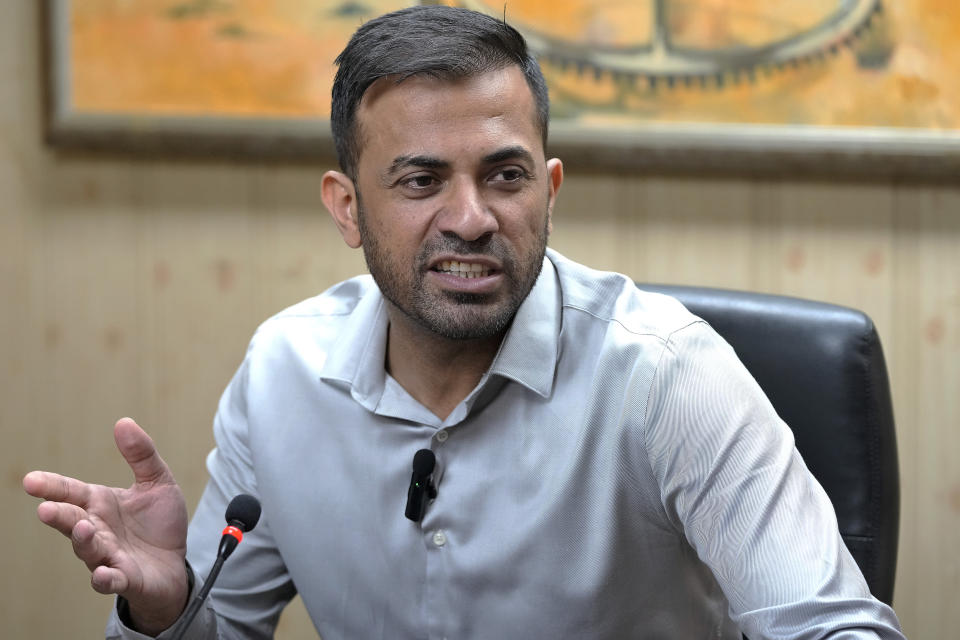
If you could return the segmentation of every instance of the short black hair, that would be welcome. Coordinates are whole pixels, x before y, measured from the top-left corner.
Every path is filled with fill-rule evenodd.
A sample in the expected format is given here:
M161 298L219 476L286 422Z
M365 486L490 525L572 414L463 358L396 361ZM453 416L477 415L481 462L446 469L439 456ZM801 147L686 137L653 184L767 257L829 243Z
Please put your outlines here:
M398 83L412 76L425 75L444 80L466 78L516 65L520 68L534 97L536 116L544 147L548 139L549 101L547 87L539 65L529 51L522 35L503 21L471 10L439 5L424 5L398 10L371 20L357 30L336 60L338 67L332 90L331 125L340 168L348 176L355 180L361 145L356 115L362 97L371 84L383 77L395 77Z

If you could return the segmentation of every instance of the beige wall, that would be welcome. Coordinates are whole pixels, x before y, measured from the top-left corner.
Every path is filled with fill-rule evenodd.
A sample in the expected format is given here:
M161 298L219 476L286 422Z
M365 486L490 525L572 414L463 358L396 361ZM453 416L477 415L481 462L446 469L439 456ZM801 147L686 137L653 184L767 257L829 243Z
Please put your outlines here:
M204 483L203 457L211 445L210 424L217 398L240 360L251 331L269 314L362 269L362 259L344 247L318 201L318 178L323 168L57 156L40 144L38 33L33 2L12 2L0 24L0 356L0 421L2 477L4 576L0 593L0 636L7 638L98 637L110 601L90 591L86 569L73 558L67 541L35 521L35 501L21 493L20 477L31 468L48 468L98 482L128 484L128 475L113 447L110 428L117 417L131 414L151 431L194 504ZM887 350L897 414L903 484L902 528L896 606L906 631L914 638L954 638L960 625L960 544L960 467L954 463L960 452L960 251L960 186L884 182L860 183L569 174L556 214L553 246L590 265L624 271L638 279L756 289L833 301L867 310L877 322ZM284 618L281 638L312 638L300 608Z

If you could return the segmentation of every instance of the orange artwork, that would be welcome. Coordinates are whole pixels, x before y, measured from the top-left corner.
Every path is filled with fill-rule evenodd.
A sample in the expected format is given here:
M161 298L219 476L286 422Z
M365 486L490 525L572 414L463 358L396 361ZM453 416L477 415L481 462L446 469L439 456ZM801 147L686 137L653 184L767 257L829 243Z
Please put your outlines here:
M615 129L622 132L661 124L809 126L833 128L883 128L936 133L960 131L960 3L951 0L513 0L451 0L446 2L502 17L523 32L540 61L550 87L553 122L589 130ZM49 0L62 24L51 31L61 43L59 98L73 116L173 117L267 120L327 120L335 57L361 22L412 2L375 0Z
M70 57L73 104L78 111L233 115L329 117L330 89L335 71L334 60L349 36L366 19L410 4L401 1L369 0L360 3L317 0L85 0L70 2Z
M603 122L694 122L960 129L960 22L960 4L952 0L688 0L609 2L540 0L516 0L507 4L507 17L536 44L552 90L558 116ZM501 1L467 0L461 3L500 16Z

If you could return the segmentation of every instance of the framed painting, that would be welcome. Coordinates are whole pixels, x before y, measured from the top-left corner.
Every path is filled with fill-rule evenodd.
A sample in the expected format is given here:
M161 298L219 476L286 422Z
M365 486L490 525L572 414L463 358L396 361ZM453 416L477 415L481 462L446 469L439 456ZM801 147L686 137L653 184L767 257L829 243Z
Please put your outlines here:
M515 0L460 0L448 2L503 18L522 32L540 61L552 95L551 150L575 165L603 169L671 169L956 177L960 168L960 8L952 0ZM330 159L329 102L335 58L357 26L376 15L416 3L381 0L46 0L49 141L55 145L96 149L227 154L238 156Z

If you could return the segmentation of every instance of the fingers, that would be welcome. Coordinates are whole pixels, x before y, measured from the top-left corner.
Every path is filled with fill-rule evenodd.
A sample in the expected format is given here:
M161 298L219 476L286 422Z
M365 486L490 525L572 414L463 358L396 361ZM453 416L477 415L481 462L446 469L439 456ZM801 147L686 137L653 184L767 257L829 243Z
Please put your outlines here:
M129 581L126 575L118 569L113 568L102 565L95 568L91 574L91 585L94 590L102 594L116 594L125 592L129 586Z
M63 502L82 507L87 507L91 492L91 486L81 481L54 473L39 471L34 471L27 474L23 480L23 486L25 491L32 496L55 502Z
M45 524L55 529L65 536L70 537L75 526L79 522L87 517L85 510L72 504L53 502L48 501L40 504L37 508L38 518Z
M86 512L77 506L64 503L45 502L38 506L38 515L41 521L57 530L71 540L74 553L87 567L92 572L91 583L94 589L101 593L120 593L128 588L128 579L122 572L108 566L110 559L110 545L94 523L87 516Z
M129 586L129 579L122 571L110 565L111 559L107 548L109 545L91 520L80 520L74 528L71 537L75 555L86 564L91 573L91 585L97 592L105 594L124 593Z
M82 519L75 525L70 536L73 547L74 554L87 565L88 569L92 572L100 566L110 564L110 552L104 535L98 535L98 529L90 519Z
M173 483L173 477L167 466L158 453L152 440L142 428L129 418L123 418L116 423L114 433L115 441L120 452L132 470L137 483L154 483L168 481Z

